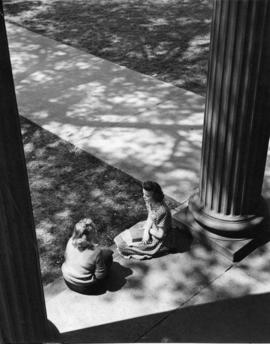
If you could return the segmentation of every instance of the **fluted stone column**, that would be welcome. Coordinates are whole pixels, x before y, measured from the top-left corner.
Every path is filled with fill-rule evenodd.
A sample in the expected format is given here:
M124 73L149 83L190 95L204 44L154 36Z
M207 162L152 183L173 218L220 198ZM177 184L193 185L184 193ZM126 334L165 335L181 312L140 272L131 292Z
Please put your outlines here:
M215 0L214 5L211 38L207 96L204 125L201 168L199 193L190 200L189 208L197 221L207 229L215 233L226 236L244 237L250 235L255 227L259 225L263 218L261 193L269 140L270 104L270 9L269 0Z
M48 327L43 291L40 274L39 258L36 238L25 162L15 95L3 15L2 1L0 1L0 337L6 343L36 343L48 338Z

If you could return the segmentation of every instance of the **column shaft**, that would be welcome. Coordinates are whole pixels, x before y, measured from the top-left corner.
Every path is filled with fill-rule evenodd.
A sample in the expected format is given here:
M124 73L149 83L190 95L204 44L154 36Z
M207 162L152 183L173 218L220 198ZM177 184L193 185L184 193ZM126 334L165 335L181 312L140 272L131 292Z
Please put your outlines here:
M29 188L22 142L19 119L12 75L2 6L2 1L0 1L0 128L0 257L0 332L5 342L12 343L24 342L28 343L41 341L46 338L48 326L43 291L40 274L39 258L32 211Z
M270 50L270 7L267 0L215 0L214 5L211 38L207 96L203 137L201 170L199 194L191 200L190 207L196 219L211 230L227 235L243 233L261 221L260 210L262 185L269 139L269 126L270 70L269 66Z

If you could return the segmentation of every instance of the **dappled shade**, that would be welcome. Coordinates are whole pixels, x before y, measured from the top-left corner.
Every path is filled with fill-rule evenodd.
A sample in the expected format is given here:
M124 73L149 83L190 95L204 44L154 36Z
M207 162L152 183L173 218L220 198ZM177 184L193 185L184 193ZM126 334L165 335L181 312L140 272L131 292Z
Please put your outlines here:
M100 243L104 245L111 245L114 236L121 231L146 217L146 212L144 204L140 182L83 151L64 141L25 119L21 117L22 132L28 171L36 229L40 252L42 275L45 284L51 281L59 275L65 247L67 240L71 233L76 222L85 217L92 217L99 227ZM170 200L170 206L175 207L177 203Z
M166 194L180 201L188 196L191 190L197 186L200 160L201 135L203 118L204 98L193 93L138 73L67 46L37 35L31 35L24 28L8 25L11 54L20 114L55 134L140 180L153 179L161 184Z
M121 265L131 270L132 274L128 276L126 282L116 293L108 291L104 294L99 295L98 299L91 295L87 300L84 296L65 290L52 296L45 291L47 295L47 308L50 319L55 323L61 332L70 331L104 324L110 322L114 323L128 318L156 314L153 317L155 324L164 318L158 313L188 306L265 292L270 288L268 252L269 245L260 248L239 264L232 264L231 260L221 248L217 241L211 239L202 231L199 236L195 235L193 242L188 251L172 254L145 261L128 260L115 258ZM151 319L149 323L142 323L143 328L151 328ZM129 335L135 335L141 332L137 327ZM94 316L92 311L93 306L96 310ZM84 318L80 315L83 308ZM104 314L111 314L107 318ZM93 328L94 334L97 329Z
M81 296L66 290L59 276L65 243L73 228L74 223L82 217L89 216L100 225L100 233L103 243L110 245L115 234L141 220L146 214L141 194L140 182L96 158L92 154L112 163L119 162L133 173L143 172L145 176L153 176L166 183L170 195L176 192L179 197L189 196L192 189L197 183L199 174L202 120L204 99L190 92L182 91L183 98L169 84L161 84L145 76L138 76L127 71L123 78L122 68L91 56L68 48L60 43L54 51L47 40L46 50L40 43L43 37L37 36L35 42L30 41L24 31L10 26L10 41L20 112L61 137L56 136L22 117L22 126L37 232L40 248L43 278L45 284L59 277L60 282L53 295L47 295L48 315L54 309L60 309L54 320L59 321L60 315L67 318L62 329L66 330L103 324L109 318L92 311L97 303L97 297ZM11 2L6 0L6 11L10 19L17 20L57 39L63 38L65 42L106 58L130 67L196 91L204 92L201 82L192 78L192 73L201 69L201 58L207 53L208 43L204 40L209 31L208 2L200 1L200 7L197 1L170 2L170 9L167 1L145 2L149 11L159 11L165 18L148 17L150 12L145 11L146 7L135 2L103 1L99 6L93 2L51 2L53 10L46 12L49 7L43 2ZM150 314L185 306L266 291L270 285L269 272L268 245L262 246L243 261L233 266L227 256L217 251L217 245L202 232L187 250L143 262L119 260L119 265L133 272L122 279L117 293L108 290L98 297L98 304L103 312L110 311L114 322L133 317ZM105 20L109 15L114 26L129 37L126 41L103 30ZM84 36L77 29L83 27L82 22L74 20L79 17L89 25L89 14L94 24ZM131 34L126 28L133 14L138 24ZM269 161L263 193L269 197ZM161 34L177 38L172 44L162 43ZM188 65L191 72L185 80L178 80L179 76ZM187 18L185 7L195 10L188 13L199 13L199 17ZM66 13L74 15L68 24L77 26L65 28ZM151 324L163 319L163 315L156 314L154 321L146 320ZM130 38L134 33L141 42L137 45ZM72 11L75 3L82 16ZM149 46L152 39L159 47ZM106 46L106 34L112 41ZM79 143L77 147L63 140ZM157 74L161 65L168 66ZM169 29L170 23L175 26L175 31ZM119 25L119 13L124 25ZM90 312L88 319L84 317L85 312ZM96 52L95 47L102 51L103 55ZM181 34L180 28L189 29ZM68 77L64 79L64 72L69 72ZM89 42L89 37L93 38L93 46ZM197 52L199 63L195 66ZM175 207L176 202L171 201L171 207ZM99 35L99 44L94 40ZM17 41L11 42L15 34ZM35 10L35 4L42 6ZM172 21L172 15L179 19ZM132 57L127 63L126 56ZM41 19L46 17L45 25ZM120 51L124 54L113 55Z
M154 343L162 342L166 343L183 342L268 342L270 337L270 330L268 317L270 296L267 293L253 296L248 296L220 301L172 311L138 317L122 321L70 332L62 333L61 338L69 343L88 342L150 342Z
M32 30L95 55L145 74L150 75L184 88L201 94L205 93L208 54L209 48L209 35L211 16L211 8L212 2L207 0L190 0L186 1L172 0L152 0L142 1L138 0L126 1L121 0L61 1L50 0L30 1L4 0L5 11L7 19L20 24Z

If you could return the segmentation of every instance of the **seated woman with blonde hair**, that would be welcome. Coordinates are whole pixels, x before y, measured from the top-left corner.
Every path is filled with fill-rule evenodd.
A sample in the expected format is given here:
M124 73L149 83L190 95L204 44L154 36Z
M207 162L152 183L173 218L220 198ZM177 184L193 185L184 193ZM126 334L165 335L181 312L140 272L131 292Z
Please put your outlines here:
M65 254L65 260L62 266L62 271L65 282L70 289L79 293L90 294L103 288L103 282L108 274L113 261L112 257L113 251L107 248L102 248L97 245L97 230L96 226L92 220L88 218L84 218L75 225L73 233L67 244Z
M142 184L143 198L144 198L148 214L147 220L140 222L136 225L124 231L114 238L118 250L121 255L126 258L144 259L151 258L159 252L163 247L167 249L166 242L168 235L172 228L172 219L170 210L164 200L164 194L159 184L152 181L147 181Z

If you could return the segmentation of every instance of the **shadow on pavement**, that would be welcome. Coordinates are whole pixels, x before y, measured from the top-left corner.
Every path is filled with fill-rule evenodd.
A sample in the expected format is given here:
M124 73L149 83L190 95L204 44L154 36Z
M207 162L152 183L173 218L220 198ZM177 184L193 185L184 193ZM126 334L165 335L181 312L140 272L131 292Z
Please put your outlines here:
M172 238L174 242L174 243L170 245L172 246L176 253L183 253L189 251L191 247L193 240L193 236L189 228L186 226L182 224L178 224L178 225L173 231L173 236Z
M113 262L109 276L106 284L106 288L107 290L112 292L117 291L122 288L125 284L126 282L126 278L131 275L132 275L132 271L130 268L122 266L122 265L117 262Z
M241 261L248 256L254 251L268 243L270 240L270 202L269 198L264 198L262 203L261 212L261 216L263 220L259 226L260 227L255 227L253 238L253 239L248 242L247 244L242 247L236 252L234 253L233 257L233 261L235 262L239 262Z
M120 290L126 283L126 278L132 274L132 269L123 266L117 262L113 262L110 273L108 277L104 282L104 283L100 289L91 291L91 295L102 295L108 291L113 292ZM62 276L55 281L44 288L47 297L53 297L62 292L68 288L65 283Z
M104 294L108 291L113 292L119 291L126 283L127 282L126 277L127 277L132 274L132 270L130 268L122 266L122 265L117 262L113 262L108 277L104 279L97 289L94 287L91 291L85 292L79 292L80 294L89 295L100 295Z
M201 305L193 306L162 313L145 316L75 331L63 333L61 339L63 343L110 342L202 342L269 342L270 338L270 329L268 316L270 308L270 294L267 293L226 300Z
M171 233L169 237L165 242L165 246L154 256L156 257L154 258L161 257L170 253L174 254L175 253L182 253L190 251L193 240L193 236L191 232L188 228L188 227L182 224L180 226L178 223L178 226L173 228Z

